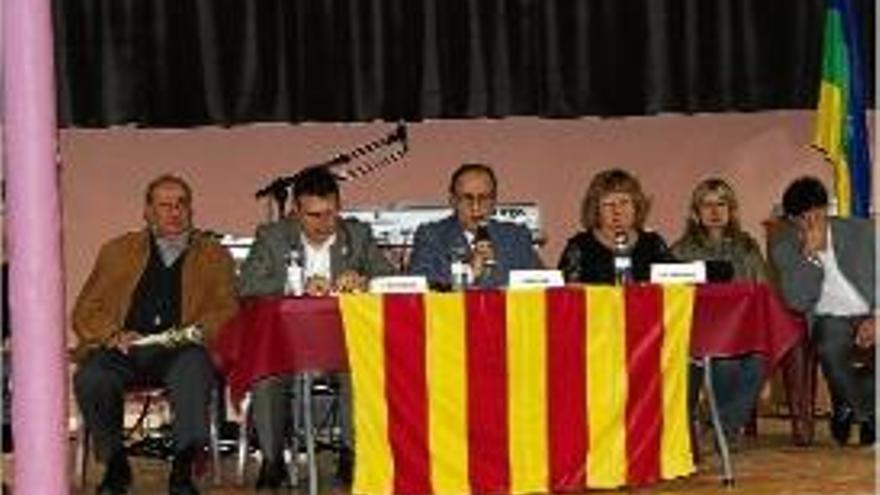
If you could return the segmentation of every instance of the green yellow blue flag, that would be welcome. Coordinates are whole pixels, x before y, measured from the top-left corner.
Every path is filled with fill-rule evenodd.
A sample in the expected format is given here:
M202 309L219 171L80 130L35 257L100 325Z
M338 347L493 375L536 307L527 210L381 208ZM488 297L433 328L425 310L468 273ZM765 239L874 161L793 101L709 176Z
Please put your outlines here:
M834 170L834 184L839 216L869 217L871 211L871 159L869 153L865 111L865 94L861 45L861 37L857 15L853 8L851 0L828 0L825 20L821 86L813 144L825 153Z

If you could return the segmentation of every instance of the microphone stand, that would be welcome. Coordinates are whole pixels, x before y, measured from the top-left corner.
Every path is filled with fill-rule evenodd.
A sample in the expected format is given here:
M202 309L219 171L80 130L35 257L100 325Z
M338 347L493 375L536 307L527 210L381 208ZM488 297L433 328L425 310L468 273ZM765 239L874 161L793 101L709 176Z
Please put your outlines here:
M393 131L382 137L355 148L347 153L341 153L330 159L320 163L309 166L303 169L323 167L328 169L341 181L351 180L368 174L378 168L401 158L408 150L408 139L405 121L400 121ZM278 219L284 216L290 188L297 180L302 170L291 175L278 177L254 194L257 199L269 196L273 198L277 205ZM352 167L347 165L354 161L398 142L401 143L401 149L396 151L379 162L375 164L360 165Z
M268 196L272 197L276 203L278 215L278 219L282 218L285 214L285 209L289 193L288 191L296 179L296 174L288 176L280 177L275 179L269 184L255 193L255 197L258 199Z

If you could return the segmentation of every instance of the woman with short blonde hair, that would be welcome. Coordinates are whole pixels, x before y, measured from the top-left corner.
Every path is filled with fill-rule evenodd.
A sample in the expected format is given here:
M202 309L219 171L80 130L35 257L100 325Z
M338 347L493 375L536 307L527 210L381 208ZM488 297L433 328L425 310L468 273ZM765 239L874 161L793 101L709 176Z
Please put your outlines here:
M607 194L613 192L620 192L629 194L635 208L635 217L634 226L639 229L643 228L650 206L650 202L643 192L637 179L627 172L618 168L603 171L595 175L590 184L582 202L581 215L581 222L584 229L588 230L598 226L600 222L600 200Z
M610 284L620 281L615 269L615 257L622 251L632 261L628 281L647 281L650 276L650 265L657 262L670 261L672 257L663 238L657 233L645 230L644 226L649 208L649 201L637 179L625 170L614 168L598 172L591 181L581 206L581 219L584 230L569 239L558 265L567 282Z

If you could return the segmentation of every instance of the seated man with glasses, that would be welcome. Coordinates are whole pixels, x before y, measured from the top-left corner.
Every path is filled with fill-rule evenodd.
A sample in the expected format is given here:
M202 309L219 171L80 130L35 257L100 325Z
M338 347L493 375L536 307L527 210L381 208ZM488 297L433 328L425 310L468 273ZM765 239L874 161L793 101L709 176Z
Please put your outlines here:
M370 278L391 274L394 270L375 243L369 225L353 219L340 218L341 196L336 176L327 167L306 168L297 174L293 187L292 209L287 217L259 227L252 247L242 266L238 281L239 294L244 297L278 295L288 292L286 286L292 265L298 265L304 293L311 296L362 291L367 289ZM273 491L282 488L288 483L283 451L291 411L288 392L293 386L293 376L281 375L264 378L255 384L252 392L255 423L263 457L263 462L256 489ZM350 412L350 378L341 373L338 377L339 386L341 441L336 478L343 485L351 484L353 464L353 436Z
M541 263L532 245L530 233L526 227L508 222L495 221L490 218L494 211L497 195L497 180L493 170L485 164L463 164L452 174L449 187L449 201L454 213L442 220L421 225L415 233L413 250L410 260L410 273L414 275L424 275L432 286L445 288L469 285L487 288L507 285L509 270L522 269L537 269L541 267ZM465 280L461 282L455 279L462 275Z
M169 495L196 495L199 491L191 479L192 463L209 439L209 408L211 393L215 386L215 371L208 354L200 342L184 342L179 345L152 343L144 337L160 337L169 330L200 327L207 342L218 327L236 312L238 306L233 286L234 266L229 252L207 233L193 227L193 193L187 182L175 175L162 175L147 185L143 212L146 228L117 237L102 246L94 266L77 299L72 318L73 328L79 341L76 353L79 363L74 379L74 391L88 431L94 436L99 457L106 465L104 476L97 488L98 495L119 495L130 493L132 473L123 442L124 394L131 387L160 385L168 389L173 412L172 430L174 453L168 484Z

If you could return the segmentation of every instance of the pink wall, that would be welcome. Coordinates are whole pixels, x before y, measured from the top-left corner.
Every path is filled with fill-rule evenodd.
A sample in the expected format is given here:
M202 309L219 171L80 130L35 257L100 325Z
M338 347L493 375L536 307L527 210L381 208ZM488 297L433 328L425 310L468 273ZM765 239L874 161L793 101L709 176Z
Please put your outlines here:
M444 202L449 172L462 161L482 161L494 165L501 179L501 200L536 200L542 211L548 242L541 255L547 264L555 264L566 238L578 228L579 203L591 175L602 167L621 166L635 172L654 201L649 223L672 241L680 231L691 187L701 178L713 173L729 178L741 195L743 224L756 234L787 181L806 172L829 178L829 169L810 147L813 112L790 111L757 113L612 119L548 120L525 118L423 122L409 125L410 152L404 160L343 188L347 205L379 205L394 202ZM288 173L384 135L394 127L389 123L353 124L258 125L228 129L214 128L164 131L123 128L108 130L67 130L61 132L65 228L65 250L69 305L73 302L86 277L101 242L122 231L141 227L142 189L149 179L163 172L177 172L190 179L196 191L196 218L200 226L247 236L266 215L265 205L252 199L254 191L276 175Z

